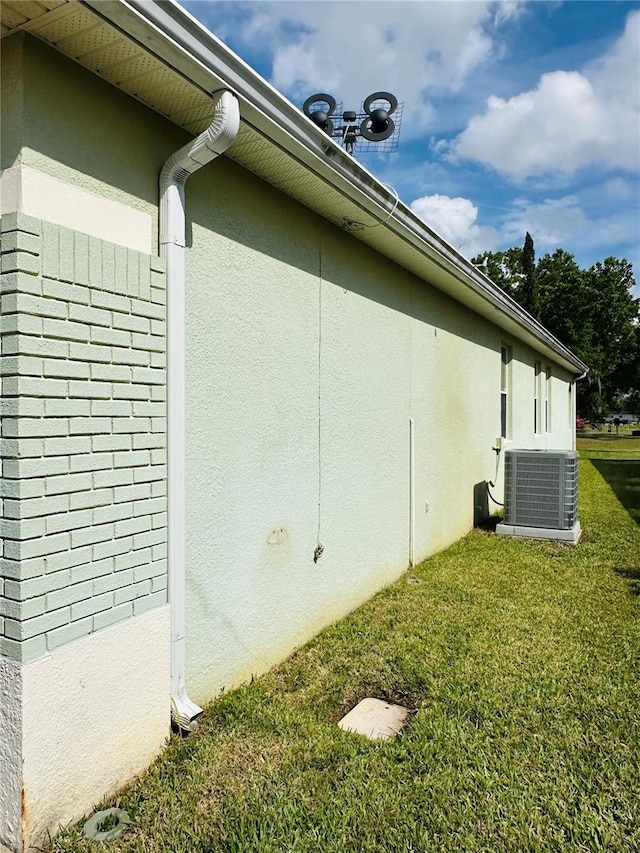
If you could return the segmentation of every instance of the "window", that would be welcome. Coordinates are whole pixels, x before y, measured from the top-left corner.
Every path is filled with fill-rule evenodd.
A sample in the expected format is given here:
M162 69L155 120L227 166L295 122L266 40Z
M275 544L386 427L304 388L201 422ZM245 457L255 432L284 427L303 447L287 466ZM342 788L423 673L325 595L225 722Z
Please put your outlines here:
M544 428L545 432L551 432L551 368L548 364L545 370L544 408Z
M542 409L541 404L542 386L542 365L540 361L536 361L534 365L534 410L533 414L534 426L534 433L538 433L542 432Z
M501 437L506 438L508 434L509 398L510 384L511 347L503 346L501 348Z

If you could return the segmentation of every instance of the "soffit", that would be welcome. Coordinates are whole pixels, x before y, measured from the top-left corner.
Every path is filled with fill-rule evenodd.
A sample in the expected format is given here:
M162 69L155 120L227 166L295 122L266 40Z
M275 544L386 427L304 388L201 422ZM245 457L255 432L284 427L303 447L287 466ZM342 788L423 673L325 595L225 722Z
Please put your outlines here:
M211 99L208 91L190 81L82 4L67 0L39 0L35 2L19 2L15 0L4 0L0 5L3 38L19 30L26 31L49 44L78 63L194 135L205 129L211 120ZM226 156L336 224L343 225L346 220L374 225L376 221L348 198L312 172L303 168L288 152L251 126L244 117L235 143L226 151Z
M26 31L51 45L61 52L191 133L196 134L206 127L211 114L210 97L168 66L163 64L146 50L84 5L68 0L39 0L32 2L4 0L0 5L0 18L3 38L17 31Z
M82 4L67 0L41 0L30 2L4 0L0 5L3 38L19 30L32 34L195 136L207 127L211 119L211 103L210 92L190 81ZM254 129L243 119L239 135L226 156L335 222L362 217L362 210L334 191L313 173L304 172L288 153Z
M45 15L58 7L65 5L68 0L39 0L39 2L33 2L13 0L4 0L0 5L0 27L2 37L6 36Z
M188 16L173 4L84 0L1 0L2 38L20 30L29 32L195 136L207 127L211 118L211 90L228 85L240 98L242 122L238 136L225 155L256 175L436 287L521 340L526 341L570 369L585 367L568 351L400 203L381 184L215 38L190 20L180 34L184 43L172 40L176 19L180 28Z

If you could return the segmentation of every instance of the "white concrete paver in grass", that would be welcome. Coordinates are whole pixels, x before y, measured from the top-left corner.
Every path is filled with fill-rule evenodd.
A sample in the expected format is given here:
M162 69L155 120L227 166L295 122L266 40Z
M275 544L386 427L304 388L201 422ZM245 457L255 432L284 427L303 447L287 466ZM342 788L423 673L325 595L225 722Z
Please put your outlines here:
M337 723L344 730L361 734L371 739L388 739L395 735L402 727L412 712L405 707L374 698L364 698Z

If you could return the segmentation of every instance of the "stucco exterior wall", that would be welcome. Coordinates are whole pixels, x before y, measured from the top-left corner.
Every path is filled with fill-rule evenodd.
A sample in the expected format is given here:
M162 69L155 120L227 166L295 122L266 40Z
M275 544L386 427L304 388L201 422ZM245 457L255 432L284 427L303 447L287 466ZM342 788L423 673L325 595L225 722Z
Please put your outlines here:
M566 403L568 376L552 368L552 432L533 433L533 351L363 246L352 236L330 225L222 157L192 178L187 186L188 230L187 340L188 506L188 658L191 687L202 700L264 668L326 623L342 615L407 567L411 529L416 560L462 536L474 521L473 485L500 478L502 462L492 450L500 433L500 346L510 344L513 352L509 435L503 446L571 447L572 431ZM22 65L24 147L4 165L26 169L148 217L153 238L157 222L157 174L166 157L184 141L184 133L32 39L9 39ZM63 111L53 107L59 86L68 92ZM413 420L414 466L409 461L409 420ZM319 534L325 552L316 564L312 558ZM409 487L414 488L413 521L409 516Z
M324 626L340 617L406 570L412 549L417 561L469 531L485 481L495 481L494 496L501 498L502 456L495 452L500 434L501 346L511 346L508 435L501 446L570 448L574 437L567 374L551 362L550 429L536 433L533 416L534 366L540 355L290 199L222 157L191 178L187 186L187 686L193 699L203 702L270 666ZM64 741L55 742L64 793L48 793L36 759L51 743L36 736L47 690L62 665L73 697L84 714L100 696L96 683L73 681L80 662L106 654L113 663L132 646L137 620L157 619L132 661L153 679L140 685L153 698L154 750L161 739L160 707L168 656L163 540L147 538L163 530L164 465L161 380L163 321L160 287L163 272L156 255L158 174L166 158L186 140L173 125L31 38L19 35L3 45L3 82L8 81L9 122L3 126L4 210L22 241L6 253L21 260L3 281L8 308L9 378L12 435L5 434L5 527L13 544L3 559L2 653L19 662L24 758L40 813L32 819L35 830L72 817L70 796L75 770L63 763ZM98 243L122 263L123 278L91 263ZM59 255L56 276L47 271L46 233L74 250ZM150 276L148 299L140 296L142 257ZM112 732L111 708L90 736ZM129 291L129 261L138 263L137 294ZM112 780L135 770L114 758ZM115 394L116 387L147 389L144 397ZM123 360L126 351L147 353L146 364ZM112 783L95 777L92 802ZM63 496L63 508L30 503ZM49 360L76 372L48 374ZM127 573L123 591L104 584ZM90 502L106 489L107 504ZM122 691L135 676L127 667ZM42 427L63 432L27 434ZM70 563L82 548L87 558ZM133 547L117 550L130 537ZM325 549L314 563L317 544Z
M169 609L166 605L64 646L58 651L23 666L22 757L22 826L25 846L38 844L45 834L90 812L96 801L109 795L145 769L162 749L169 734L167 699L169 687Z
M139 219L147 217L147 246L135 245L136 250L157 254L158 175L166 157L189 139L184 132L153 112L141 106L96 76L86 71L29 35L22 33L2 40L2 143L0 162L2 170L22 166L67 185L70 191L85 192L94 198L119 204ZM22 210L26 213L69 227L77 226L40 211ZM109 230L115 224L103 216L102 227ZM102 239L111 239L108 230L99 234ZM93 220L93 213L85 213L85 222Z
M492 492L500 501L502 460L494 450L500 435L500 369L502 344L511 347L508 447L571 447L571 424L565 399L567 377L555 366L550 381L552 428L535 435L533 422L534 362L541 357L490 324L223 158L192 179L188 210L192 237L187 276L187 376L188 688L200 702L268 667L322 627L345 614L407 569L412 529L416 561L456 540L473 526L476 487L488 480L500 483ZM414 459L411 471L409 441L411 420L414 436ZM325 549L316 564L313 559L318 537Z
M504 446L516 448L555 449L571 449L575 438L574 388L571 384L572 377L569 372L519 342L504 339L504 343L512 345L513 358L511 380L512 398L510 430ZM548 413L550 429L545 429L544 414L539 419L539 432L534 429L534 410L535 362L540 362L541 370L539 404L543 410L547 392L549 402ZM549 371L548 391L545 389L547 367Z
M22 782L22 731L23 697L22 668L20 664L0 655L0 730L3 734L0 738L0 853L19 851L22 839L22 811L21 804Z

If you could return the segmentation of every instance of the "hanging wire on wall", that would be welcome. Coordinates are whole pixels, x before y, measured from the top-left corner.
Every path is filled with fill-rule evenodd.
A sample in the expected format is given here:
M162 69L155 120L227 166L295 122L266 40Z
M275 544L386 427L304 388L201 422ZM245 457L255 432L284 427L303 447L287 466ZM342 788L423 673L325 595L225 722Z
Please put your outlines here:
M322 413L322 298L323 270L322 266L323 256L323 241L324 235L322 227L318 239L318 369L317 380L318 384L317 433L317 449L318 455L317 478L317 533L313 559L316 564L325 549L320 540L321 532L322 471L322 425L321 421Z
M358 231L363 230L366 228L376 228L388 221L393 216L400 201L398 192L396 191L394 187L388 184L383 184L394 195L395 200L391 210L386 217L373 224L360 222L360 221L348 219L347 218L343 219L343 227L349 231Z

